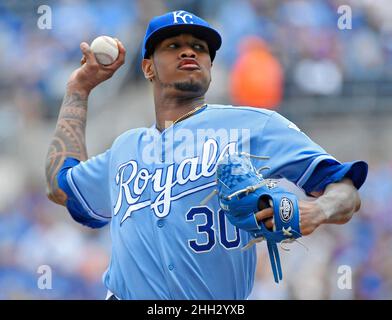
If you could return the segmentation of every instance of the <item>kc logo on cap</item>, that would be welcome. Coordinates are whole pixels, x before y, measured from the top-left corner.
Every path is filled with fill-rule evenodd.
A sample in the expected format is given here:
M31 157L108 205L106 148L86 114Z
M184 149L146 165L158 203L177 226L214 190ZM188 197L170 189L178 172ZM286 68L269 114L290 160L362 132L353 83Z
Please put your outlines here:
M173 14L173 23L177 24L178 22L179 24L178 19L181 19L183 24L189 24L187 23L193 24L194 22L192 21L193 17L192 15L185 11L181 10L182 11L174 11ZM189 20L191 21L187 21L187 18L191 19Z
M187 33L207 42L211 59L213 61L217 50L220 48L222 40L218 31L211 27L206 21L194 14L183 10L177 10L158 16L152 18L147 28L142 47L142 59L148 59L154 50L155 46L161 41L167 38L176 36L182 33Z

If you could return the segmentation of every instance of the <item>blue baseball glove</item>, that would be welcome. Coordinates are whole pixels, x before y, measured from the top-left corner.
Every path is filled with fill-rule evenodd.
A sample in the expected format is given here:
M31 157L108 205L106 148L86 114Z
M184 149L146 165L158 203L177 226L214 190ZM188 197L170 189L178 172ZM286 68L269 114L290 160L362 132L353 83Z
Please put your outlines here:
M271 180L264 179L260 171L267 168L265 167L256 170L250 160L250 155L245 153L236 153L232 154L225 154L217 165L217 192L220 205L231 223L241 229L248 231L254 239L247 244L244 248L248 248L255 243L266 239L272 270L274 275L275 283L282 279L282 271L277 243L286 242L290 242L301 236L300 227L300 218L297 198L295 195L280 188ZM273 218L274 226L273 230L267 229L263 222L257 222L255 213L266 207L273 207ZM265 159L265 157L257 157Z

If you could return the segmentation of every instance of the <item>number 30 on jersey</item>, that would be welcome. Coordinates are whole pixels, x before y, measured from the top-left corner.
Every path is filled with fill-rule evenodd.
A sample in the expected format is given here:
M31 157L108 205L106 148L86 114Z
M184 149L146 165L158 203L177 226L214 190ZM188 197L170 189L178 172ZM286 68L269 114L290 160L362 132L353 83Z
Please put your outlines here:
M202 223L196 224L196 232L203 235L206 241L200 241L201 236L197 239L189 239L188 242L189 247L196 253L208 252L214 247L217 241L226 249L232 249L237 248L240 244L240 233L238 228L233 226L227 222L225 215L222 209L219 209L215 218L218 222L214 221L214 213L208 206L201 206L197 207L193 207L187 212L185 217L187 222L194 222L196 216L201 216L203 221ZM235 229L235 235L234 239L228 239L228 228L232 228ZM213 229L214 223L217 223L218 227Z

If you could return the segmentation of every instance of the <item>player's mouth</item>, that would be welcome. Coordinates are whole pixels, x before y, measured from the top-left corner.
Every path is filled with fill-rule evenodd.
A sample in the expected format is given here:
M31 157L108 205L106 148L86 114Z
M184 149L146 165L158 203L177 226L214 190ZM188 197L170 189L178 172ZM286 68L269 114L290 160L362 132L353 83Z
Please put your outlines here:
M183 70L193 71L194 70L199 70L200 68L199 64L198 63L195 59L190 58L186 58L181 60L178 66L178 69Z

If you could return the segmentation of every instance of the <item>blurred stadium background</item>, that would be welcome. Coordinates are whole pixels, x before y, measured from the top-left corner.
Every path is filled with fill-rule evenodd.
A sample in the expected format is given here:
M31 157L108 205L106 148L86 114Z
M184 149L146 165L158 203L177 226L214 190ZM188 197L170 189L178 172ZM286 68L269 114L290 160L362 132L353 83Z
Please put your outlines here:
M345 226L322 226L312 235L302 240L309 250L293 243L290 253L282 251L285 280L278 286L273 283L265 246L259 243L260 256L256 283L250 299L392 299L392 214L389 202L392 197L392 5L389 0L206 0L148 1L143 0L97 1L76 0L44 1L52 9L52 29L42 30L37 27L39 1L4 1L0 1L0 299L103 299L106 292L101 282L101 276L107 265L111 246L108 228L96 231L82 227L72 220L64 208L52 204L45 196L44 163L68 76L78 66L80 58L79 43L84 40L90 42L98 35L110 35L121 39L128 51L126 64L111 80L94 90L90 100L87 133L88 155L100 153L110 146L115 137L129 128L151 125L155 119L151 91L140 70L140 45L147 23L152 16L180 8L199 14L221 31L223 38L223 47L218 53L213 69L213 82L208 95L208 102L264 105L275 109L292 120L306 133L341 161L364 159L371 165L368 179L361 191L363 201L361 211ZM41 290L37 288L38 267L47 264L52 268L52 290ZM349 5L352 10L352 30L340 30L337 26L339 5ZM337 285L340 265L352 267L352 290L340 290Z

